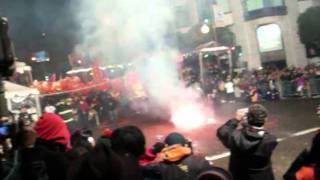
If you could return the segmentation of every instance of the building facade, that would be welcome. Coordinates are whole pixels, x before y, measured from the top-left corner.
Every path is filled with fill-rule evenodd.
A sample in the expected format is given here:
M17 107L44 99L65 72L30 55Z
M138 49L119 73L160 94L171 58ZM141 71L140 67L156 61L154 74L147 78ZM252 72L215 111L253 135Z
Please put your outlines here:
M176 0L174 8L179 7L185 12L183 18L176 13L176 20L188 18L189 21L181 24L177 27L180 32L186 32L193 24L202 23L204 19L210 19L213 26L219 27L228 26L232 30L236 37L236 44L242 46L242 55L240 59L241 64L246 64L250 69L265 66L296 66L301 67L313 62L317 59L308 59L306 56L305 47L300 41L298 34L298 29L297 20L300 14L310 7L320 5L320 0L215 0L214 2L207 0ZM209 8L212 13L205 13Z

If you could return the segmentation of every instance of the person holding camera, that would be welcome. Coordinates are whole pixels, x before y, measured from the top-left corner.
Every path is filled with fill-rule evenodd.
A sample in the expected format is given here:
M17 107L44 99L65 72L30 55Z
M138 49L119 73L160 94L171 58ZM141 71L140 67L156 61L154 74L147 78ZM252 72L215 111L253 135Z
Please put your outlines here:
M268 115L266 108L259 104L255 104L246 109L237 110L236 117L228 121L217 130L217 136L224 145L226 147L231 150L231 156L229 162L229 169L233 176L234 180L262 180L260 179L269 180L274 180L274 175L272 169L271 157L273 151L277 145L276 137L265 130L264 125ZM247 122L243 123L242 128L237 129L241 121L246 120Z
M66 134L67 128L61 119L54 119L54 115L46 112L36 123L33 127L30 120L23 117L18 118L16 123L15 121L10 124L8 130L8 135L0 138L0 140L10 140L12 143L12 147L7 151L7 155L1 159L0 172L0 179L11 180L53 180L63 180L67 178L67 173L69 162L67 154L64 150L67 149L67 143L70 135Z

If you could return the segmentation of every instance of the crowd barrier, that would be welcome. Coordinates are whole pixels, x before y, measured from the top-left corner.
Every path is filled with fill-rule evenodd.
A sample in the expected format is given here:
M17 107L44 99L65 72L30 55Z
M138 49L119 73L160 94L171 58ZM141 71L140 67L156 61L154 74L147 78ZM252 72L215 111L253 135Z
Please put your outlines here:
M282 81L280 82L281 90L281 96L284 97L291 97L296 95L296 90L294 82L290 81Z
M257 85L257 87L259 91L260 96L265 98L267 94L267 92L269 89L269 82L267 81L261 81L263 82L259 82Z
M293 81L288 81L284 80L280 81L280 88L281 96L284 97L295 97L300 96L309 97L320 96L320 78L312 78L307 81L306 82L303 90L300 94L297 90L297 86L295 82Z
M320 78L312 78L314 79L310 79L309 82L310 89L310 93L312 96L316 96L320 95Z

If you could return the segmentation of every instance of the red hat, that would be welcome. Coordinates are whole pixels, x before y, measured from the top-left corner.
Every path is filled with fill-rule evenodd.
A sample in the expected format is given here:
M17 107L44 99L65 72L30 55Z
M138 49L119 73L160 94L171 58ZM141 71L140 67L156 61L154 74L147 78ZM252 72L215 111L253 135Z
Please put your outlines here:
M53 113L44 113L37 122L34 128L39 138L46 140L55 140L55 142L59 143L65 146L67 150L68 149L71 149L70 140L70 133L66 125L61 117Z
M102 133L101 133L103 137L111 137L112 133L113 133L112 129L108 128L103 128L102 131Z

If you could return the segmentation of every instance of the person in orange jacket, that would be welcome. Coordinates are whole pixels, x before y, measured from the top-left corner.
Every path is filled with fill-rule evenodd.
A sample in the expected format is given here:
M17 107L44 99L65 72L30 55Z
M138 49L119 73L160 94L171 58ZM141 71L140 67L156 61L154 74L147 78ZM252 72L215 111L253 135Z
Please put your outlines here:
M169 134L165 139L164 142L166 146L157 156L158 163L149 164L143 167L145 179L154 179L177 180L175 179L184 180L194 180L201 173L205 171L210 170L212 166L210 166L209 162L203 157L198 155L194 155L191 144L182 134L174 132Z

